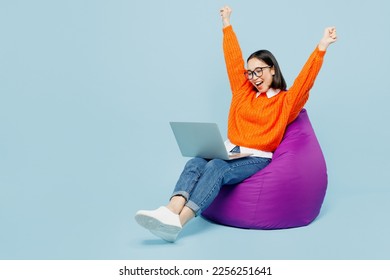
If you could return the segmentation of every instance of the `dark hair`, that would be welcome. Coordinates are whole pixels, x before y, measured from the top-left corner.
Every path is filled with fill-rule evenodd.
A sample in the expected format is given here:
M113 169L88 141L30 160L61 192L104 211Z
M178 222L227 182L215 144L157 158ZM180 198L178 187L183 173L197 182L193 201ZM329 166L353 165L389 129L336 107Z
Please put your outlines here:
M273 81L271 85L272 88L277 89L286 90L287 86L287 85L281 72L280 68L276 59L273 54L269 51L267 50L260 50L255 52L248 57L247 61L247 63L250 59L255 58L262 61L268 65L269 66L274 67L275 74L273 77Z

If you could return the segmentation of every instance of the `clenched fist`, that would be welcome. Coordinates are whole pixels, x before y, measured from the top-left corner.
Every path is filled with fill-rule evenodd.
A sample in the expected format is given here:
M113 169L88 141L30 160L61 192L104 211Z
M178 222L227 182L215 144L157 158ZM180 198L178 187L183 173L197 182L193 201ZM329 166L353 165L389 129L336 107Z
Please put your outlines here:
M224 28L225 27L230 25L230 16L232 12L232 10L229 6L225 6L220 9L220 13L222 20Z
M328 27L326 28L325 28L323 37L322 38L320 41L319 45L319 49L324 51L325 50L327 49L329 45L337 41L337 37L336 28L334 27Z

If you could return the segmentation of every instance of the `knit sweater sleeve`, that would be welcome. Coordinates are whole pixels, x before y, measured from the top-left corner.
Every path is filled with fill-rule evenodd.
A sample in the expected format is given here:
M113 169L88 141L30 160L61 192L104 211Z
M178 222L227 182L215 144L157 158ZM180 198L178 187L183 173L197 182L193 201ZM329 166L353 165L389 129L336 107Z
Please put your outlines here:
M253 87L251 83L246 79L245 74L245 64L240 46L237 38L231 24L223 29L223 47L225 62L231 89L233 94L236 94L240 92L249 90Z
M309 97L309 93L314 84L316 78L321 68L323 61L324 56L326 52L319 50L317 46L316 48L312 53L305 64L291 87L288 91L287 98L287 103L291 110L289 122L293 121L302 109Z

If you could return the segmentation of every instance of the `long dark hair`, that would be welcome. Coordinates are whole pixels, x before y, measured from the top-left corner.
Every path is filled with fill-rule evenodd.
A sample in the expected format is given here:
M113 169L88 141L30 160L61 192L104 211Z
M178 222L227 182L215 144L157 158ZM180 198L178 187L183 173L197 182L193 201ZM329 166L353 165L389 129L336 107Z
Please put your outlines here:
M275 74L273 77L273 81L271 85L272 88L277 89L285 90L287 89L287 85L281 71L277 61L273 54L270 51L266 50L260 50L255 52L248 57L247 61L247 63L250 59L255 58L262 61L268 65L274 68Z

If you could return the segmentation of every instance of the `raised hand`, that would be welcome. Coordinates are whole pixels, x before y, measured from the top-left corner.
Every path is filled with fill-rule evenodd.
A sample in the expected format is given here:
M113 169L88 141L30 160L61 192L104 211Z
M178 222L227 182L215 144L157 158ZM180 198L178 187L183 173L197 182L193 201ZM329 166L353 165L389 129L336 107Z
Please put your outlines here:
M220 13L222 20L224 28L225 27L230 25L230 18L232 11L232 10L229 6L225 6L220 9Z
M329 27L325 28L323 37L322 38L320 41L319 45L318 45L320 50L324 50L323 51L327 49L329 45L337 41L337 35L336 28L334 27Z

